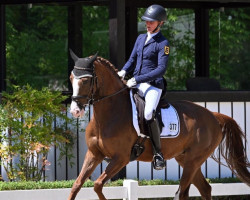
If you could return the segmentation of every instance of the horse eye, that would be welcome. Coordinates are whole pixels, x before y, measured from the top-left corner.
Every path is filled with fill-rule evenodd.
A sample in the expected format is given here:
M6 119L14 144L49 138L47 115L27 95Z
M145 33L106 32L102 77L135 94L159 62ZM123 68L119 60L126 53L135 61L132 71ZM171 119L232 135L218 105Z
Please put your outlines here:
M83 85L85 85L91 80L88 78L83 78L81 81Z

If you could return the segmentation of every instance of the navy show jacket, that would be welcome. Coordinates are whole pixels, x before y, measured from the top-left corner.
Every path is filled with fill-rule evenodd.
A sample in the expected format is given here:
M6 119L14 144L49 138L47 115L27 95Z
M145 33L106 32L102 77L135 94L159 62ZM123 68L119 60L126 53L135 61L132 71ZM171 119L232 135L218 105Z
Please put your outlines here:
M126 63L122 69L126 71L127 73L133 71L133 75L137 83L137 84L147 82L156 87L162 89L164 88L163 76L166 72L169 54L169 43L165 37L159 32L154 36L145 44L146 39L148 34L143 34L139 35L136 41L132 52L129 59Z

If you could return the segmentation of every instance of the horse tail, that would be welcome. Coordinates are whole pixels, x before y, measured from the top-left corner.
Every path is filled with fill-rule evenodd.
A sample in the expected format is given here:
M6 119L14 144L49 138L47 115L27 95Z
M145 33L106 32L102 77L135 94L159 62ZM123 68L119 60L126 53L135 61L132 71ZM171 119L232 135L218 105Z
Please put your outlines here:
M237 123L234 119L225 115L218 113L213 113L214 115L217 119L222 129L223 138L222 139L220 146L220 148L218 148L218 152L220 152L222 157L224 158L228 166L235 175L243 182L250 186L250 174L247 168L249 168L250 164L247 158L246 151L246 150L243 143L243 139L247 140L246 139L245 133L243 133L241 129ZM220 162L213 154L212 157L215 161ZM220 163L224 165L226 164Z

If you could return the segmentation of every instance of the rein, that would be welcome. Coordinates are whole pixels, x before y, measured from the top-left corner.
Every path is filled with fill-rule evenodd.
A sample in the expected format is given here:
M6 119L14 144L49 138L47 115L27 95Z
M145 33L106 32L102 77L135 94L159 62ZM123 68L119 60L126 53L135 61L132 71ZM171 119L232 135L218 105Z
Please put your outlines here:
M95 100L93 99L92 105L93 104L96 102L99 102L106 99L114 96L120 93L126 89L128 88L126 87L123 88L116 92L110 95L102 97L102 98Z

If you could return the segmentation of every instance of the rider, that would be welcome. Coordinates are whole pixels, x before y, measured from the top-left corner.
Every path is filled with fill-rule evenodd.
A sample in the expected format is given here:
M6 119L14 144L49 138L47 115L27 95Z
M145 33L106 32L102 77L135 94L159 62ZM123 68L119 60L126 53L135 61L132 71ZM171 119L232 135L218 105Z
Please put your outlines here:
M161 152L160 133L159 124L155 117L155 111L160 99L163 90L165 86L163 76L166 72L169 53L169 43L165 37L162 34L160 30L166 19L166 11L162 6L158 5L152 5L147 8L144 15L140 18L146 22L147 33L139 35L137 39L132 52L129 59L124 66L121 71L118 72L118 75L123 78L125 77L126 73L133 71L133 77L127 81L127 86L130 88L134 87L138 88L139 94L145 98L145 106L144 117L147 123L153 147L154 158L152 159L154 160L153 164L155 169L159 170L165 168L165 163L164 158Z

